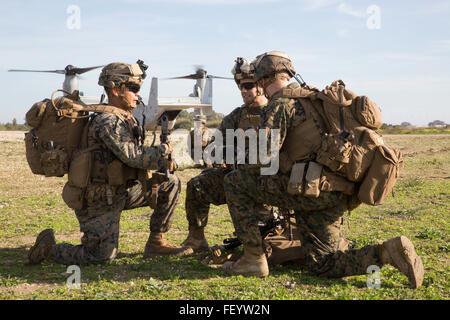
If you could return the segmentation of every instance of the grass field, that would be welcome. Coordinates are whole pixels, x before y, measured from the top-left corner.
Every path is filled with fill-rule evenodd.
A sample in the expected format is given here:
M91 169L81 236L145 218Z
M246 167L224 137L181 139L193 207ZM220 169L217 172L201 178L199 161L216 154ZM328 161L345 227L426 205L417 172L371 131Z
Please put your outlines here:
M0 135L0 299L245 299L450 299L449 239L450 150L450 135L394 135L385 137L386 143L403 149L405 168L395 190L395 198L391 197L380 207L362 206L344 217L343 233L359 247L403 234L411 239L423 261L425 269L425 277L422 288L415 290L409 289L407 278L391 266L381 268L381 289L367 289L365 276L356 276L339 279L324 279L309 275L298 267L272 267L268 278L262 279L253 277L229 276L219 269L211 268L201 263L206 253L185 258L160 258L143 261L142 254L148 234L149 209L137 209L123 212L121 217L119 253L117 259L105 265L81 267L81 289L69 289L66 285L67 267L49 263L37 266L25 266L27 251L32 245L37 234L45 228L54 228L58 242L68 242L79 245L81 235L75 215L63 202L60 195L66 178L46 178L32 174L26 162L22 138L6 137ZM232 235L233 227L226 206L212 207L206 234L210 245L220 243L223 239ZM172 227L166 238L175 243L180 243L187 236L187 226L184 203L186 182L201 171L189 168L177 172L183 183L183 190Z

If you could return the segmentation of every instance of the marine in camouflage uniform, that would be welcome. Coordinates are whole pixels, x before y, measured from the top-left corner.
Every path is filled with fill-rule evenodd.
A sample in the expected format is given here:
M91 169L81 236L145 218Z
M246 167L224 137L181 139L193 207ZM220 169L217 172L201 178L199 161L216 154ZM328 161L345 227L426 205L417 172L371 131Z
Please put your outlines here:
M180 179L173 174L166 176L161 173L154 173L149 180L147 174L149 170L156 170L167 164L167 155L172 147L166 144L156 147L144 146L144 132L131 113L138 100L140 86L145 75L146 66L142 64L129 65L122 63L113 63L104 67L99 79L99 84L105 87L112 112L98 113L92 116L88 126L86 147L92 156L92 164L89 176L89 183L83 190L83 209L74 210L83 234L80 245L65 243L55 244L53 230L49 229L42 231L29 253L30 263L35 264L48 258L57 263L71 265L101 264L115 259L118 248L120 215L122 211L151 205L155 209L150 220L150 235L145 248L144 258L162 255L183 255L192 253L192 249L174 246L164 241L164 234L169 230L181 189Z
M341 231L342 217L352 204L352 196L341 190L321 191L318 197L308 197L302 194L290 194L287 189L290 175L279 172L274 175L260 175L259 169L246 167L229 173L224 179L224 188L229 209L237 235L244 245L244 256L236 262L226 262L224 269L236 274L267 276L269 271L262 249L261 237L253 209L261 203L295 210L297 226L301 243L300 250L305 251L305 268L315 275L334 278L366 274L368 266L373 265L381 267L385 264L390 264L397 268L407 276L413 289L419 287L423 279L423 267L420 257L415 253L413 244L404 236L394 238L377 245L368 245L360 249L340 250L340 245L344 237ZM279 129L279 147L282 151L287 137L293 132L292 128L304 124L307 118L304 108L299 100L283 96L283 88L292 89L298 88L298 84L288 84L291 77L295 72L287 55L281 52L269 52L257 57L255 63L255 80L259 81L270 100L264 111L261 128L266 128L268 135L268 152L270 156L270 129Z
M208 215L211 204L218 205L222 205L226 203L225 193L223 187L223 181L226 174L233 170L234 165L218 165L213 168L209 168L204 170L197 176L188 181L186 195L186 215L189 225L189 235L182 245L192 247L196 252L203 251L208 249L208 244L204 234L204 229L208 221ZM226 130L231 129L235 130L239 128L245 130L250 128L257 129L260 121L262 107L266 104L267 100L264 96L258 93L253 76L253 70L250 69L250 65L246 59L238 58L232 71L235 81L239 88L245 104L235 109L223 119L218 129L222 134L224 140L223 145L226 146ZM260 211L266 211L261 205Z
M206 127L206 116L202 115L195 115L194 119L193 119L195 124L197 121L200 123L201 139L201 147L203 153L208 144L212 142L212 140L210 136L210 133L209 128ZM198 129L194 129L190 131L189 137L190 141L189 140L190 146L190 156L192 159L195 163L195 167L198 168L202 168L204 167L209 168L213 168L212 164L208 164L204 162L202 164L199 162L195 162L197 160L194 158L195 136L195 130L197 130Z

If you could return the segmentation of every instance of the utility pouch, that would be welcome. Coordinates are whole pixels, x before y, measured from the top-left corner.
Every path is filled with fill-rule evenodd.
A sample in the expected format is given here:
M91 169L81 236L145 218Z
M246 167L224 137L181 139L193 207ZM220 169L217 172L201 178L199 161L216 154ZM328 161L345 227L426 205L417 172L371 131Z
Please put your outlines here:
M349 163L350 159L351 148L352 144L339 136L335 134L325 134L320 150L317 153L316 161L328 167L333 171L339 171L345 164Z
M116 186L125 184L124 173L124 166L122 162L116 159L109 163L107 167L107 171L108 181L110 185Z
M61 146L57 146L57 148L45 151L41 153L41 167L46 177L50 177L54 176L58 177L62 177L68 170L69 165L69 161L67 153Z
M290 178L288 184L287 190L289 194L294 195L301 194L303 191L303 180L306 164L307 163L296 163L292 166Z
M351 195L355 193L355 183L347 180L346 178L331 171L326 168L323 168L322 175L320 181L320 190L325 192L329 192L338 191L343 193L347 195Z
M317 198L319 196L320 192L320 187L319 189L321 175L323 166L322 165L312 161L310 161L308 165L308 167L305 178L305 184L304 195L307 197Z
M361 184L358 194L358 199L367 204L374 205L378 205L382 203L388 194L392 191L395 184L403 167L403 160L401 152L398 150L385 145L377 146L373 162Z
M67 206L71 208L76 210L80 210L83 209L84 205L84 200L83 202L84 196L84 189L76 187L71 185L67 182L63 188L62 197Z
M88 149L77 152L74 156L71 162L68 175L68 181L70 185L80 188L84 188L88 185L90 177L92 162L91 150Z
M25 134L25 141L26 155L27 161L33 174L44 174L41 164L41 152L39 144L39 139L35 134L33 129L26 133Z

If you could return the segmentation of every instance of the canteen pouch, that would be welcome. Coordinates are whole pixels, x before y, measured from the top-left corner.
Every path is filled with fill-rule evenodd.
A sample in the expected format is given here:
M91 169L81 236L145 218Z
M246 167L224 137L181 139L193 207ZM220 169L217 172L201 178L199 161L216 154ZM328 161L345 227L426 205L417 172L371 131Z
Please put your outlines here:
M78 187L72 186L67 182L63 188L62 197L67 206L71 208L76 210L80 210L83 209L84 205L84 200L83 202L84 196L83 189Z
M378 205L382 203L388 194L392 191L395 184L403 167L403 162L402 155L400 151L385 145L382 145L377 147L372 164L368 171L366 176L363 180L359 189L358 196L359 200L367 204L374 205Z

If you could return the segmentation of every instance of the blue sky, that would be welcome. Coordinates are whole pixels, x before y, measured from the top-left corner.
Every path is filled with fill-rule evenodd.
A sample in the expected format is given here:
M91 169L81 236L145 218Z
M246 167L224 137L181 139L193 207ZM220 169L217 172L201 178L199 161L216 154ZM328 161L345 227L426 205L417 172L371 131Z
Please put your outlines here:
M434 120L443 120L450 124L450 0L417 1L337 0L164 0L63 1L18 1L0 2L0 53L1 123L10 122L14 118L23 124L25 114L34 102L50 96L52 91L62 86L63 76L55 74L35 73L8 73L8 69L36 69L47 70L62 69L68 64L83 67L105 64L116 61L133 62L142 58L150 67L150 76L167 77L193 73L195 65L203 65L210 75L229 76L236 57L241 56L251 59L264 51L279 50L289 54L296 69L308 83L321 88L337 79L343 79L350 89L361 95L367 95L382 108L384 122L396 124L406 121L416 125L425 125ZM217 112L228 113L243 102L233 81L217 80L214 84L214 107ZM189 79L160 83L161 96L182 96L188 94L194 84ZM102 90L97 84L99 69L83 75L80 86L85 95L100 95ZM67 10L71 4L80 7L80 29L69 29L66 24L71 15ZM140 93L147 99L150 85L148 80Z

